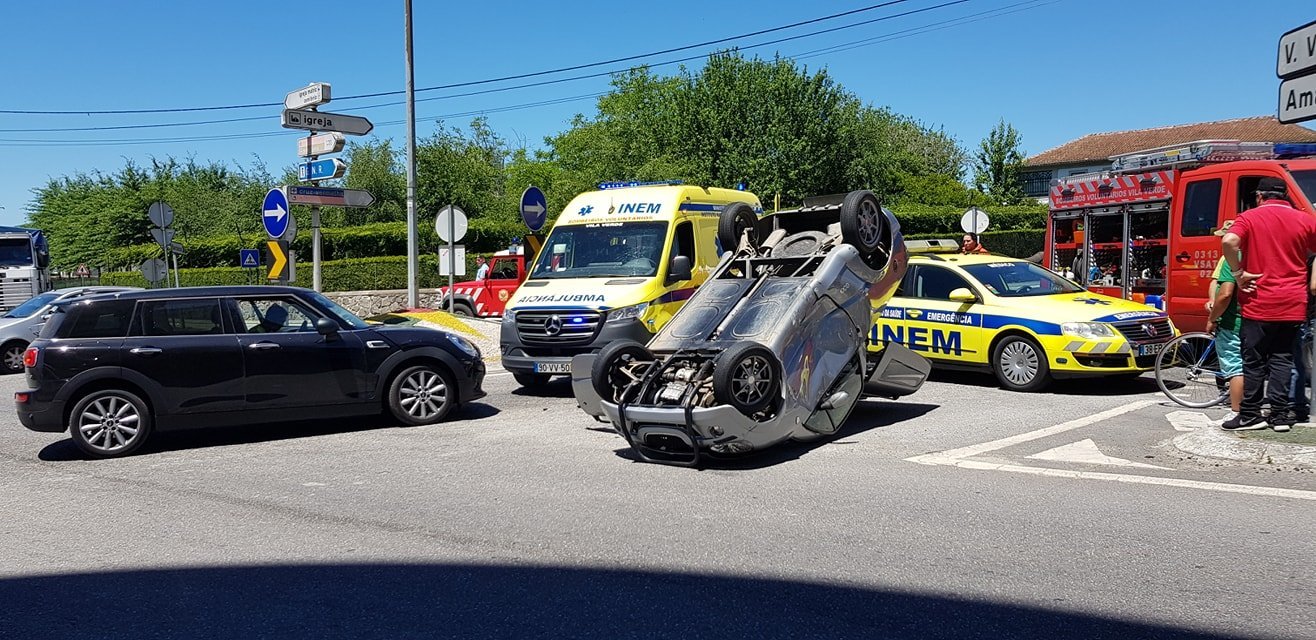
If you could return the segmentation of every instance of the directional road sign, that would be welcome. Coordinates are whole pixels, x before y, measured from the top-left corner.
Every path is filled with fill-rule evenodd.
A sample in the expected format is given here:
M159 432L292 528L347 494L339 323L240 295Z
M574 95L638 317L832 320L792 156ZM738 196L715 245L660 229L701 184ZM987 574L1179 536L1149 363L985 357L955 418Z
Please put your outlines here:
M313 83L306 87L288 93L285 99L284 106L288 109L300 109L327 103L331 101L331 85L327 83Z
M287 230L290 216L288 200L284 193L281 189L275 188L266 193L262 207L262 223L269 236L276 239L281 238Z
M347 168L347 164L339 158L333 158L302 163L298 163L298 174L299 180L306 181L337 178L342 176Z
M267 280L286 280L287 276L286 270L288 263L287 243L276 240L266 240L269 270L267 274Z
M148 207L148 216L151 222L159 227L166 227L172 224L174 217L174 212L168 204L162 201L157 201Z
M468 223L466 215L463 210L454 205L447 205L440 210L436 217L435 228L440 239L445 242L457 242L463 238L468 228ZM449 237L450 227L452 232L452 237Z
M345 144L345 137L340 132L329 132L298 139L298 155L302 157L335 153L341 152Z
M545 195L537 186L529 186L522 194L520 202L520 211L522 219L532 232L537 232L545 225L547 208Z
M1316 71L1316 20L1282 34L1280 39L1277 60L1277 75L1281 78L1291 78L1312 71Z
M1284 80L1280 85L1279 95L1278 116L1279 122L1286 124L1298 123L1309 120L1316 119L1316 73Z
M363 190L290 185L286 187L288 200L292 204L335 206L354 208L369 207L374 201L374 197L370 192Z
M286 128L321 131L335 131L350 135L367 135L373 128L373 124L367 119L363 117L305 110L286 109L282 113L282 126Z
M168 228L163 229L161 228L154 227L149 230L156 244L163 245L169 245L173 240L175 233L174 229Z
M240 256L239 263L242 268L258 268L260 265L260 261L259 250L255 249L240 249Z

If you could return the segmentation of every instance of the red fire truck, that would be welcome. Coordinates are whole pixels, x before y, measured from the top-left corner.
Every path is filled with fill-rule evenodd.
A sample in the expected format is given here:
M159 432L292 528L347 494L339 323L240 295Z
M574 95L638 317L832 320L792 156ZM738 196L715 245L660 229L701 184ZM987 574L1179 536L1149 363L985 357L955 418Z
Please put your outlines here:
M1112 171L1071 177L1052 182L1043 264L1069 276L1092 291L1147 303L1166 310L1180 330L1203 330L1206 318L1205 305L1212 271L1221 255L1221 240L1213 234L1226 221L1255 205L1255 187L1263 176L1285 179L1294 207L1315 214L1312 204L1316 197L1316 144L1279 144L1242 142L1234 140L1206 140L1112 157Z
M518 252L502 251L490 257L488 274L486 280L475 280L453 283L452 311L455 315L489 317L497 317L503 314L506 302L525 279L527 274L524 254ZM447 309L447 286L439 287L439 308Z

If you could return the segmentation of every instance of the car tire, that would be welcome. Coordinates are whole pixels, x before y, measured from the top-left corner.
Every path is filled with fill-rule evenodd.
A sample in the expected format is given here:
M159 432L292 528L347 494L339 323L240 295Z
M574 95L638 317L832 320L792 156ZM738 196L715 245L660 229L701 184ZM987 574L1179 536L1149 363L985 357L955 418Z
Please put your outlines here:
M633 362L654 360L652 353L643 345L635 341L622 340L610 343L601 350L593 363L591 370L591 381L594 389L601 398L609 402L616 402L618 398L618 390L629 381L622 371L622 367Z
M69 429L72 440L83 453L95 458L111 458L129 455L139 449L150 435L153 425L152 415L148 405L138 396L123 389L104 389L88 393L76 402L69 416Z
M467 303L459 301L452 305L452 309L451 313L456 316L467 317L471 317L475 315L473 310Z
M781 386L780 366L770 350L754 342L740 342L719 354L714 360L713 379L713 388L715 399L718 403L732 406L748 417L769 408L779 393Z
M512 374L515 381L522 387L537 387L545 385L551 380L552 376L548 374L521 372L513 372Z
M991 366L1000 384L1006 389L1024 392L1032 392L1044 389L1051 381L1046 353L1038 343L1027 337L1010 335L999 341L992 350Z
M883 239L888 233L884 214L877 198L872 192L865 190L851 192L845 196L840 209L840 227L843 241L855 247L871 266L874 257L882 247Z
M735 251L739 245L744 230L750 230L750 247L758 247L762 239L759 227L759 220L753 209L749 204L742 202L737 202L726 205L719 216L717 237L723 251Z
M28 342L18 341L12 341L0 347L0 351L3 355L3 371L6 373L21 373L24 371L23 356L28 346Z
M389 388L388 404L390 412L395 419L408 426L417 426L442 422L457 403L457 387L452 375L446 368L439 365L423 364L406 368L394 377Z

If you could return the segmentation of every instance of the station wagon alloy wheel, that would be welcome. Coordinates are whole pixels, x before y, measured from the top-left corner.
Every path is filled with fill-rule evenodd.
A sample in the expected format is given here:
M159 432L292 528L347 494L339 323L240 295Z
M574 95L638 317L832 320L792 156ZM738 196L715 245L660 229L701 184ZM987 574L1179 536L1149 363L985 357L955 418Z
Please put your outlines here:
M447 372L435 366L419 365L407 369L398 374L391 386L389 398L389 407L394 417L405 424L414 425L432 424L443 420L455 404L456 386Z
M1044 352L1036 342L1023 336L1011 335L1002 340L993 348L992 365L999 382L1008 389L1019 391L1038 391L1050 383L1049 367Z
M781 379L775 356L768 348L753 342L742 342L734 345L717 356L713 368L713 391L718 401L732 406L745 415L750 416L769 408L779 393Z
M732 393L737 400L746 405L753 405L765 398L771 386L772 378L768 361L763 356L752 356L741 361L732 375Z
M865 200L861 203L858 216L859 228L859 237L864 246L876 246L880 240L881 230L881 214L876 203L871 200Z
M75 444L87 454L97 457L112 457L126 455L140 447L149 434L151 427L150 415L143 401L133 394L122 390L113 389L94 392L81 399L70 414L70 430Z

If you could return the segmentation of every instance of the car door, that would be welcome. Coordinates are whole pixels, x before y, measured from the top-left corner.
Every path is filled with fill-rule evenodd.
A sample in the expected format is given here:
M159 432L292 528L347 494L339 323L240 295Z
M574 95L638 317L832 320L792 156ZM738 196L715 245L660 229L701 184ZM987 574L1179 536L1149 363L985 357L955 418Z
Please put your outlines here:
M478 316L492 312L502 313L507 301L520 284L520 272L518 260L515 256L494 257L492 262L488 278L485 283L489 296L482 307L476 310Z
M948 267L926 263L913 266L905 282L904 334L902 343L908 348L932 359L961 362L987 362L982 343L982 324L981 293L965 277ZM965 289L977 296L978 302L950 300L950 294L959 289Z
M222 320L220 299L213 297L143 300L137 307L137 317L123 348L122 366L143 375L154 383L158 392L156 412L169 415L243 410L243 361L236 337Z
M257 410L328 406L366 402L369 395L363 343L354 331L342 331L331 337L321 336L314 325L322 316L310 306L293 296L277 295L242 297L228 300L228 313L236 329L238 343L246 373L243 385L247 408Z
M1179 325L1187 330L1200 330L1205 326L1206 314L1204 307L1213 270L1221 254L1221 239L1213 234L1223 222L1221 213L1227 201L1225 179L1218 175L1199 178L1188 178L1182 189L1182 201L1176 208L1179 219L1173 223L1168 277L1170 298L1165 308Z

